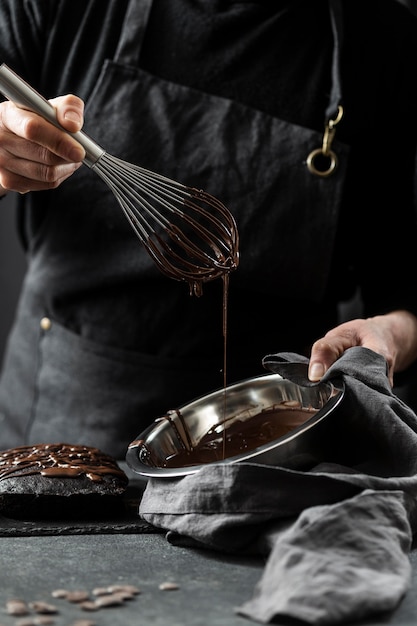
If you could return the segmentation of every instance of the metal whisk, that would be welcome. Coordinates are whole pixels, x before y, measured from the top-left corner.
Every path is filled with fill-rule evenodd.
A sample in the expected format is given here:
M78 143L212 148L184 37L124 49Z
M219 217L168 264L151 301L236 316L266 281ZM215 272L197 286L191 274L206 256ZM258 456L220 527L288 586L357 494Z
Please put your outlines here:
M131 226L153 260L164 274L174 279L188 282L191 294L202 295L202 283L227 274L237 268L239 261L239 240L237 228L234 218L227 208L217 199L204 191L187 186L156 173L112 156L83 132L69 133L85 148L86 156L83 163L95 172L109 187L118 201ZM33 111L62 130L64 130L57 121L55 108L41 95L6 65L2 64L0 68L0 92L18 106Z

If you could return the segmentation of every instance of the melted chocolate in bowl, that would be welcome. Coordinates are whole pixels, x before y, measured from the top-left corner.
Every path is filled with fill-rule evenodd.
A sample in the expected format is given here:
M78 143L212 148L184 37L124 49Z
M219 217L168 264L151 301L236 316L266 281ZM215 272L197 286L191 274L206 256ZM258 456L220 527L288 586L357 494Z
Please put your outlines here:
M259 447L283 437L305 422L319 410L311 408L302 408L299 403L282 403L282 404L262 411L252 417L248 422L238 419L230 425L222 423L210 429L199 441L195 446L188 445L176 453L166 457L161 467L183 467L211 463L252 451ZM152 452L147 459L148 464L152 464Z
M200 397L181 407L167 411L142 432L128 446L126 460L131 469L144 476L163 478L183 476L199 471L203 465L221 463L236 463L244 461L301 469L316 464L331 451L340 426L337 417L329 417L339 405L344 397L344 381L333 381L307 386L299 385L283 378L277 374L268 374L244 380ZM300 375L305 375L305 366L300 369Z

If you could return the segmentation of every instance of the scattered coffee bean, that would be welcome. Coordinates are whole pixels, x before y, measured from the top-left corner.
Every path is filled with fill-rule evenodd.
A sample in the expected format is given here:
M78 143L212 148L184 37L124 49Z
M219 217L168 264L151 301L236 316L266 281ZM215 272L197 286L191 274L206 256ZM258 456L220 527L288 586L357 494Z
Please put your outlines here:
M125 584L121 584L119 585L113 585L108 587L108 589L110 593L117 592L124 592L129 593L133 595L137 595L140 594L140 589L137 587L133 585Z
M112 593L112 594L100 596L94 601L95 605L99 608L115 606L119 606L123 604L123 600L117 593Z
M44 614L54 614L58 612L57 608L53 605L46 602L40 601L34 601L36 602L31 602L29 603L29 607L37 613Z
M109 595L113 593L120 593L125 595L125 599L128 599L136 595L140 594L140 589L136 586L125 584L125 585L122 584L118 585L112 585L105 587L99 587L92 590L92 595L97 596Z
M29 615L29 609L27 603L23 600L15 598L17 599L11 599L6 602L6 610L8 614L18 616Z
M69 592L67 590L63 589L56 589L51 592L52 597L57 598L66 598Z
M128 601L133 599L135 595L130 592L124 591L117 591L110 595L118 596L116 597L120 598L120 600L124 601Z
M111 593L109 587L97 587L92 590L92 595L97 596L106 595L110 593Z
M82 602L79 604L80 608L86 611L94 611L98 610L99 607L97 606L96 602L91 600L87 600L87 601Z
M139 590L130 586L114 586L106 588L95 588L92 593L97 596L94 601L85 601L80 604L81 608L87 611L94 611L103 608L122 605L126 601L133 599L134 595L138 594ZM120 590L111 592L110 589L120 589Z
M66 596L66 598L69 602L76 603L82 602L88 600L89 598L89 594L87 591L81 590L78 590L74 591L69 591Z
M168 581L163 583L162 582L159 586L159 589L165 591L179 590L179 586L177 583Z
M65 599L72 603L78 604L81 609L88 611L96 611L102 608L121 606L126 601L132 600L134 596L141 593L140 589L133 585L123 584L105 586L93 588L92 594L96 598L91 601L89 592L84 590L78 590L72 591L60 588L56 589L51 592L52 597L56 598ZM14 626L52 626L56 622L48 615L59 613L58 609L53 605L43 601L34 601L28 603L21 599L17 598L13 598L6 602L6 609L9 615L20 616L29 616L30 610L35 611L38 615L31 617L27 617L16 622ZM96 622L86 619L81 619L74 622L69 626L96 626ZM175 583L166 583L172 588L179 588Z

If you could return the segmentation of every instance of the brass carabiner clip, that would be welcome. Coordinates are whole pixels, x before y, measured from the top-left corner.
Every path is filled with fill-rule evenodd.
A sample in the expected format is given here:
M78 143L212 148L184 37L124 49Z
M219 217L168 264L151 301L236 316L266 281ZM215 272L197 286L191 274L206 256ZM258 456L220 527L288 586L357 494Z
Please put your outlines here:
M336 125L341 121L344 112L343 107L339 104L337 114L335 120L329 119L325 125L322 147L314 150L308 155L306 163L309 170L312 174L322 177L327 177L331 175L337 167L338 161L337 156L331 148L332 143L336 132Z

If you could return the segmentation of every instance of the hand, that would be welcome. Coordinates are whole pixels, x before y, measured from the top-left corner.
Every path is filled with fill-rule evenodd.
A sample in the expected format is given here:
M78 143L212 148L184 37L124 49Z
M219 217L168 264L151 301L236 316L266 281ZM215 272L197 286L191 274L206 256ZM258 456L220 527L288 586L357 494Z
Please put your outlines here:
M29 191L51 189L58 186L80 167L85 156L85 151L75 139L38 115L27 110L20 109L10 102L0 102L0 196L7 191L25 193ZM70 132L76 132L82 128L84 104L77 96L67 95L49 101L56 109L58 122Z
M417 318L409 312L401 310L387 314L365 319L357 319L343 323L331 330L322 338L316 341L312 347L309 366L309 380L318 381L335 361L348 349L355 346L363 346L380 354L387 360L389 382L393 387L394 373L405 370L417 357Z

